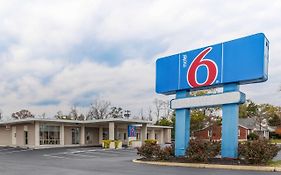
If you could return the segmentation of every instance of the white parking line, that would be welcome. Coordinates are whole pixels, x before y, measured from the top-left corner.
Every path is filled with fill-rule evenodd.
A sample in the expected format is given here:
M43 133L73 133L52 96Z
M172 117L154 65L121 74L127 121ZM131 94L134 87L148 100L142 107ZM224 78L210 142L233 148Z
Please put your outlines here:
M119 149L115 151L121 152L134 153L138 152L137 151L136 149Z
M132 152L120 150L106 150L102 152L108 153L112 154L110 153L117 154L130 153Z
M65 159L71 159L73 158L63 157L55 155L44 154L43 156L48 157L54 158Z
M19 150L6 152L0 152L0 155L2 155L14 153L20 152L31 151L27 149L23 149L25 150Z
M73 154L70 156L83 157L96 158L99 156L92 155L78 154Z
M48 154L45 154L42 156L49 157L63 159L77 159L88 158L111 157L115 157L122 156L123 153L136 153L136 150L123 149L117 150L111 150L105 149L107 150L101 149L68 149L67 152L60 152Z
M62 153L49 154L45 154L42 156L49 157L63 159L76 159L80 157L85 157L94 158L98 156L93 156L81 154L79 153L85 153L83 152L64 152ZM71 157L66 157L68 156L73 156Z
M0 147L0 153L2 151L11 150L15 150L17 148L10 147L8 148L1 149Z
M85 151L71 151L73 152L69 152L73 154L82 153L87 152Z

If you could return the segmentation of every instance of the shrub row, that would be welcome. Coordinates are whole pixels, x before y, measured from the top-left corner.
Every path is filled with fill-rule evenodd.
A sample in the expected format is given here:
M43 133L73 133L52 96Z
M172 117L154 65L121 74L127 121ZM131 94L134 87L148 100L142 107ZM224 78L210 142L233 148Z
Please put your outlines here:
M276 156L280 149L276 144L272 144L266 140L253 140L248 142L239 143L238 153L239 155L239 159L243 160L249 164L266 164ZM189 146L187 150L186 149L186 154L185 158L189 161L196 162L208 162L208 160L214 158L220 154L220 150L221 144L220 142L214 142L199 140L190 140ZM146 159L151 160L167 160L174 156L174 147L170 146L162 148L154 141L150 140L151 141L146 141L144 145L138 148L138 155Z
M111 147L110 146L111 142L114 142L115 146L115 148L118 148L118 144L119 145L121 141L119 140L102 140L103 143L103 147L107 149Z

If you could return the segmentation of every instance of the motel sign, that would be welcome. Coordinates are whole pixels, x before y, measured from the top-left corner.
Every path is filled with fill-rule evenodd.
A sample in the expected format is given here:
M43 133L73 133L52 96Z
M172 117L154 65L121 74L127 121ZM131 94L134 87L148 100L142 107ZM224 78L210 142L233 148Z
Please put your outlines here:
M222 106L222 157L237 158L238 138L238 122L239 104L245 103L245 94L239 91L239 85L244 84L257 83L266 81L268 77L269 42L263 33L259 33L253 35L213 45L181 53L157 59L156 64L156 92L164 95L176 94L176 99L171 100L171 108L176 110L176 119L175 152L176 156L181 156L185 154L185 151L189 144L190 132L190 109L193 108L213 106ZM215 87L223 87L223 93L213 95L209 95L197 97L190 97L190 91L204 89L213 88Z

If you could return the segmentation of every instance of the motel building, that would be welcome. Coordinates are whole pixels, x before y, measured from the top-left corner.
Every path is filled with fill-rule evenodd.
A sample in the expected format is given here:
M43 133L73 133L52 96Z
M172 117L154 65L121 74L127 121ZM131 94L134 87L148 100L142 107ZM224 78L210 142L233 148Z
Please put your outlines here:
M146 139L156 139L159 144L171 143L171 127L153 125L148 121L128 119L105 119L85 121L66 120L30 118L28 119L24 119L0 122L0 146L7 146L29 148L39 149L40 148L58 147L77 146L101 146L104 139L105 140L120 140L123 146L129 146L134 147L141 146ZM133 138L128 136L128 126L136 128L135 135Z

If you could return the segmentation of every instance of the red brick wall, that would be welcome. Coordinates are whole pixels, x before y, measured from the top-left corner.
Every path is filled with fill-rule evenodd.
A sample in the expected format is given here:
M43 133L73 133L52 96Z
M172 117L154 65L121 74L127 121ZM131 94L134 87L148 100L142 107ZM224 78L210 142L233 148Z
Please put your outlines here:
M202 130L194 132L194 137L198 139L209 139L208 132L209 128L209 127ZM221 126L213 126L212 131L212 140L220 140L221 138ZM240 137L239 135L238 139L243 139L241 140L247 139L247 129L243 128L244 127L239 126L240 133Z
M241 140L247 140L247 134L248 136L247 129L246 128L239 126L240 132L240 136L238 138Z

